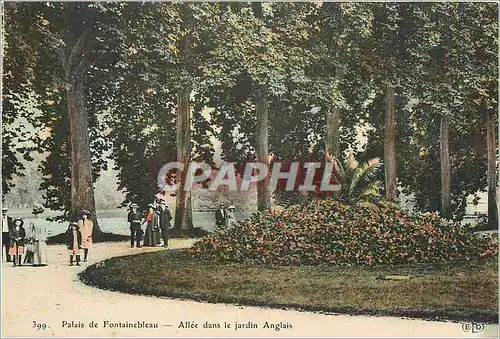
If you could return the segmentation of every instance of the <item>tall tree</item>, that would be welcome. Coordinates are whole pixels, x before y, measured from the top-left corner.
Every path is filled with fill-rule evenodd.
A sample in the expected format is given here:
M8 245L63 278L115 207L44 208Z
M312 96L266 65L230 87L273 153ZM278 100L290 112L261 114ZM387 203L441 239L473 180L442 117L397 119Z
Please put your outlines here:
M497 181L496 150L497 144L495 135L497 130L494 117L493 117L491 112L487 112L487 139L488 161L488 229L493 230L498 228L498 209L496 197L498 191L497 188Z
M65 178L66 170L63 175L48 168L50 155L44 163L46 176L42 189L49 179L63 191L67 190L71 193L65 201L57 200L50 200L50 194L47 190L46 206L65 211L68 215L63 218L74 218L83 209L89 209L95 215L95 205L93 191L93 184L101 168L105 168L105 164L100 157L107 144L100 138L98 121L95 117L96 107L92 102L89 108L87 97L89 91L93 88L90 73L105 37L105 8L97 4L75 3L28 3L9 5L6 9L8 20L13 20L23 27L23 36L18 38L26 45L34 47L34 53L16 55L15 58L28 60L33 59L32 64L33 76L29 87L39 96L38 108L43 112L42 117L37 117L39 126L47 132L44 136L34 138L37 148L29 150L53 153L58 150L48 148L47 139L59 138L62 140L68 137L64 142L68 146L59 150L68 158L69 176ZM63 117L66 122L63 129L54 129L53 122ZM98 236L100 229L96 218L94 235ZM51 114L56 114L55 119L48 118Z
M191 196L191 189L186 190L185 185L186 181L185 177L188 172L189 165L191 161L191 109L190 98L192 89L191 88L190 79L184 79L184 80L177 92L177 136L176 140L177 144L177 161L183 164L184 170L178 170L177 177L181 179L179 183L176 195L176 210L174 228L187 229L193 228ZM181 36L178 49L179 55L179 63L181 71L188 72L188 68L189 56L191 52L191 31L193 24L192 14L189 7L183 6L180 10L181 27L180 32Z
M396 152L395 139L396 129L395 106L396 102L395 98L394 89L390 83L387 88L386 106L385 125L384 152L385 186L386 184L386 199L390 201L395 201L397 197L396 166Z
M450 165L449 142L449 117L442 114L440 124L440 158L441 198L441 215L446 218L449 218L451 215L451 172Z
M269 139L268 135L269 131L268 104L267 97L267 88L262 84L254 84L253 92L257 122L256 133L257 144L256 145L257 161L269 169ZM271 207L269 186L269 172L265 178L257 183L257 207L260 212L268 209ZM263 21L263 11L261 2L252 2L252 9L257 20Z

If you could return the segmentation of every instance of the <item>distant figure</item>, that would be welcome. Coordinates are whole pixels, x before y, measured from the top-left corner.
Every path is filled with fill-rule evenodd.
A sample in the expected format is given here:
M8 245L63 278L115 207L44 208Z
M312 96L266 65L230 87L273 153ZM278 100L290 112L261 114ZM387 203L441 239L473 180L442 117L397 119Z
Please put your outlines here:
M33 238L34 242L34 251L33 266L43 266L48 265L47 252L47 246L46 242L48 237L47 229L42 226L39 221L37 225L33 224L32 226L34 229L32 233L34 234ZM35 206L32 212L39 220L41 214L44 210L41 205L35 205Z
M217 209L215 213L216 225L218 227L225 227L227 222L227 213L224 208L224 203L221 203L219 209Z
M7 262L11 262L11 257L9 253L9 245L10 241L9 232L13 224L13 218L7 215L8 208L6 207L2 207L2 247L5 248L5 254L6 260Z
M76 258L76 265L80 267L80 251L82 247L82 234L79 229L78 222L72 222L67 232L67 247L69 251L70 257L70 266L73 266L73 261L74 255Z
M161 236L163 240L163 245L164 247L168 247L168 234L167 232L171 225L170 221L172 220L172 216L170 211L166 202L162 200L160 204L159 211L159 224L161 231Z
M138 206L136 203L132 203L134 204L131 204L127 219L130 224L131 237L130 238L131 248L135 247L134 246L134 239L136 242L136 247L139 248L141 247L141 235L142 237L141 223L142 217L141 219L141 214L138 210Z
M91 215L90 211L84 209L81 213L81 218L78 222L78 225L81 232L82 238L82 247L84 250L84 262L87 262L88 252L92 245L93 223L91 219L90 220Z
M232 227L236 225L237 223L236 218L234 213L235 207L234 205L230 205L228 208L227 217L227 225L228 227Z
M26 231L25 243L24 250L25 250L25 254L23 264L33 264L34 262L35 250L35 239L34 241L35 233L35 228L34 223L30 223Z
M22 266L21 258L24 251L24 247L26 234L24 227L23 229L24 221L21 219L15 219L13 225L10 230L9 234L10 240L9 254L13 257L14 265L15 267L17 262L19 266Z
M149 204L148 209L145 220L146 226L144 237L144 245L149 247L154 246L160 244L159 225L159 216L155 208L155 204Z

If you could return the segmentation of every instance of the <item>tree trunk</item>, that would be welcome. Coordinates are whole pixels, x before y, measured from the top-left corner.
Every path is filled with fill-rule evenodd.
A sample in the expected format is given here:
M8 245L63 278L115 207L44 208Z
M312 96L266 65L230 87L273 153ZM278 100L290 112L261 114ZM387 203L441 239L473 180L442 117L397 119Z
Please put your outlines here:
M176 194L176 208L174 228L180 230L188 230L193 228L191 196L191 188L186 191L185 186L189 165L191 161L191 121L190 102L191 88L189 76L181 81L183 81L182 87L177 91L177 133L176 137L177 151L177 161L184 165L182 172L178 170L177 173L178 186ZM181 14L182 20L181 25L181 37L178 44L181 71L188 71L188 57L191 52L191 48L190 31L193 26L193 17L188 6L181 6Z
M268 117L268 108L265 87L261 85L255 86L254 95L256 108L257 126L257 131L256 135L257 141L257 145L256 149L257 153L257 161L264 164L268 170L266 178L258 182L257 183L257 203L258 211L264 211L270 209L271 205L270 201L269 182L270 179L269 174L269 163L268 140L268 128L269 124ZM252 2L252 9L255 17L261 20L263 17L262 2Z
M93 236L96 240L101 232L98 224L95 206L92 167L88 129L87 116L85 106L85 97L82 80L78 78L72 83L68 82L66 85L66 95L67 107L70 129L70 146L71 168L71 218L74 219L79 216L82 210L87 209L92 213L92 219L94 222L94 229Z
M451 173L450 166L449 143L449 117L444 115L441 116L440 133L440 167L441 189L441 213L442 217L447 218L451 218Z
M255 99L257 122L257 131L256 135L257 141L257 161L264 164L269 169L268 137L268 110L266 98L263 88L260 86L255 89ZM257 182L257 205L259 211L264 211L270 209L271 205L270 204L269 179L269 172L265 179Z
M335 107L331 107L326 113L326 133L325 148L326 154L328 159L336 158L340 160L340 110Z
M488 164L488 229L491 230L498 229L498 208L496 199L497 189L496 157L496 148L495 125L493 115L492 117L491 112L487 111L487 142Z
M191 135L190 92L192 91L188 88L183 88L178 91L177 106L177 161L184 164L184 171L178 171L177 176L180 180L177 190L176 199L176 208L174 228L179 229L193 229L192 215L191 194L191 190L185 190L185 183L191 158L191 151L190 147Z
M395 201L397 197L396 157L395 150L395 133L396 129L395 110L395 98L393 86L389 85L387 89L387 94L385 126L384 153L385 184L386 188L386 200Z

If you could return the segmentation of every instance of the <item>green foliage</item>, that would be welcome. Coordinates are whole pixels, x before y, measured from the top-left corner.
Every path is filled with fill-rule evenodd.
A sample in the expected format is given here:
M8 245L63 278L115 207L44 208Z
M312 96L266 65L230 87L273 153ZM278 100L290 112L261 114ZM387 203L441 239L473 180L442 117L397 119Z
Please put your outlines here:
M477 3L473 4L429 3L422 4L397 3L393 4L377 4L376 15L365 53L368 58L361 65L374 74L375 84L390 80L396 85L396 108L397 130L396 145L398 180L404 194L414 194L417 210L435 211L440 209L439 120L442 114L451 116L450 137L451 186L453 217L460 221L465 212L467 196L483 190L486 186L486 146L485 109L492 103L497 106L496 81L498 69L496 56L498 49L496 30L497 4ZM382 155L384 128L383 113L385 102L383 88L376 86L374 99L364 108L369 125L367 150L361 159L368 159ZM497 116L496 108L492 115L496 122Z
M66 220L71 204L71 190L69 152L69 128L65 95L65 81L68 75L62 70L73 67L86 74L84 78L85 96L90 99L86 101L85 108L88 123L93 179L97 179L101 170L106 168L106 162L101 155L110 147L102 134L103 128L96 117L106 103L104 89L110 85L98 70L105 68L109 58L102 58L102 53L110 50L105 48L113 36L108 28L115 17L105 14L108 10L101 5L77 3L70 4L48 3L12 3L6 5L6 59L5 64L9 103L10 105L5 114L14 118L25 117L25 124L31 125L35 131L29 139L23 141L24 148L19 151L27 158L33 151L47 156L40 166L44 178L40 188L44 191L45 206L63 212L62 219ZM69 54L68 40L75 42L81 38L86 58L75 67L73 58L65 59ZM31 99L21 101L23 105L16 105L16 99L21 88L28 94L32 93ZM113 53L105 53L110 59ZM8 126L10 121L5 119Z
M339 178L342 187L338 197L342 203L351 204L355 204L361 202L376 202L380 201L381 197L380 191L382 186L381 182L375 180L378 172L382 164L381 160L377 158L372 159L364 163L360 164L358 163L351 152L344 166L339 159L334 159L336 165L339 172Z
M195 257L210 258L254 264L309 265L327 264L348 265L404 264L409 263L444 263L474 260L498 255L498 242L492 238L484 238L472 232L468 225L463 226L440 218L435 213L415 214L405 214L390 204L377 207L370 205L345 205L332 200L314 200L306 204L290 206L281 212L256 213L249 219L230 229L220 229L196 242L190 250Z
M5 44L2 143L3 195L12 187L14 176L23 174L22 156L28 161L34 151L46 156L41 168L46 207L68 212L70 191L66 107L62 83L66 37L74 42L85 31L83 46L87 60L84 84L94 179L106 168L105 156L109 150L119 173L118 189L126 193L124 204L134 200L144 206L157 191L156 176L160 167L176 156L175 127L176 92L185 86L192 88L193 131L191 152L193 159L211 162L214 154L213 137L222 142L222 160L241 163L255 159L256 123L254 96L257 89L264 90L269 110L269 149L275 160L318 161L324 158L325 112L334 106L340 110L340 149L356 151L357 127L364 126L368 142L364 151L356 156L361 163L383 155L385 88L392 83L396 92L398 184L403 193L415 195L418 210L434 211L439 209L439 117L444 114L451 116L450 135L452 198L455 219L460 219L465 210L465 197L486 187L486 115L498 121L498 66L497 3L285 3L5 3ZM187 36L190 44L189 52L182 54L179 47ZM74 29L63 33L64 22ZM376 179L383 181L383 171L378 171ZM36 133L25 133L27 125Z

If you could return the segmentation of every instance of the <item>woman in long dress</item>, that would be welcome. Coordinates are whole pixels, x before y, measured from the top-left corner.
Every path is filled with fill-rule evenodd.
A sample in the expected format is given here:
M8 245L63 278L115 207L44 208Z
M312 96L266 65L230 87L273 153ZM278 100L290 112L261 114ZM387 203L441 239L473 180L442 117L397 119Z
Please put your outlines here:
M48 233L46 228L41 225L40 220L40 216L43 212L43 206L36 203L32 213L36 216L38 220L36 226L34 223L30 228L32 227L33 239L35 246L35 254L33 260L33 266L45 266L49 264L47 257L47 241Z
M35 252L33 265L38 266L44 266L48 265L47 252L47 243L46 243L48 236L46 228L39 226L35 226L35 236L34 240L35 246Z
M146 228L144 236L144 242L143 246L155 246L161 243L160 239L159 228L159 216L155 210L154 205L150 204L148 207L148 211L145 218Z
M23 263L24 265L29 264L33 265L34 263L35 251L35 228L34 223L31 222L26 230L25 244L24 249L25 254Z
M235 226L236 226L237 223L236 218L234 213L235 209L235 207L234 205L230 205L228 208L227 217L227 227L229 228Z
M87 210L83 210L81 213L81 218L78 222L79 228L81 232L82 236L82 247L84 250L84 262L87 262L88 252L92 245L93 223L90 219L91 213Z

